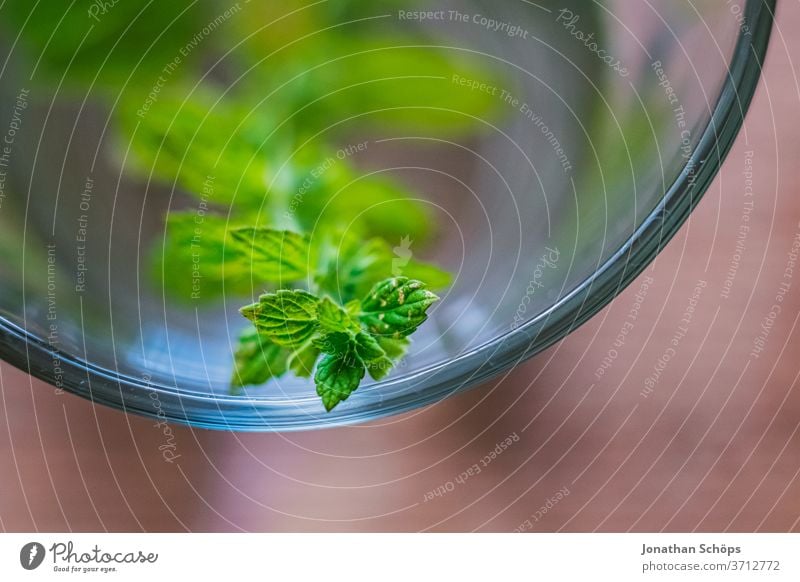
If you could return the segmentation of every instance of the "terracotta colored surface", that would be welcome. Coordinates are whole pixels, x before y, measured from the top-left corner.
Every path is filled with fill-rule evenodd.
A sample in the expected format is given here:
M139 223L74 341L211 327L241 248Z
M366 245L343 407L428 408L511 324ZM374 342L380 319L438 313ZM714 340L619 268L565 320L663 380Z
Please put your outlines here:
M800 266L791 280L783 277L793 239L800 233L798 70L788 56L800 54L800 38L788 32L800 28L800 3L783 2L765 76L746 126L720 176L687 226L647 272L652 281L635 322L629 316L644 276L596 318L561 343L499 381L427 409L367 426L290 435L238 435L174 428L175 463L164 462L161 451L168 440L153 421L124 415L67 395L55 395L52 389L3 364L0 370L0 528L7 531L50 530L207 530L216 531L371 530L513 530L528 520L525 529L581 531L800 530L800 360ZM728 298L722 297L743 220L747 152L752 152L753 208ZM773 323L762 328L783 282L791 284ZM618 356L599 380L595 373L612 347ZM511 445L493 459L485 456L511 434ZM663 367L651 392L641 393L656 367ZM688 325L680 322L695 294L697 303ZM758 358L750 355L760 334L767 339ZM623 327L628 331L623 344L613 345ZM657 363L667 353L672 357L664 367ZM443 496L429 494L443 486Z

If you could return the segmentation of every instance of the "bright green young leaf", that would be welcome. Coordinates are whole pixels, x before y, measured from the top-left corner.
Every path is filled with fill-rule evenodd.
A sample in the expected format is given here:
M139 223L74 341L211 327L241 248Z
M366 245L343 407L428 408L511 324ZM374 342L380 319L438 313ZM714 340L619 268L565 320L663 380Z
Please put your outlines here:
M281 290L277 292L262 295L257 303L244 307L240 311L248 319L254 323L259 332L278 345L289 347L298 347L310 339L317 329L317 307L320 299L310 293L300 290Z

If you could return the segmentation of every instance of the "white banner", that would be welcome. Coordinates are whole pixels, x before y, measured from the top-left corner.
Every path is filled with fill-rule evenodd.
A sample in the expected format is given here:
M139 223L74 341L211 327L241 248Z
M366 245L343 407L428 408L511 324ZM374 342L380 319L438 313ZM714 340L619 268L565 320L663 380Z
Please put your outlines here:
M163 580L194 575L203 580L239 581L257 575L259 580L322 580L326 582L455 580L459 582L471 581L562 580L775 580L800 581L800 536L787 534L316 534L0 534L0 580Z

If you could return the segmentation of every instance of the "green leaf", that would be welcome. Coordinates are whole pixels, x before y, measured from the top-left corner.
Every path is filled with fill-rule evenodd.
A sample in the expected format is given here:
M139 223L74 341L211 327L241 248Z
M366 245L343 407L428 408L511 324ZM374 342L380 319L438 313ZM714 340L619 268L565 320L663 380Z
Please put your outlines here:
M241 253L241 259L252 268L254 279L264 282L277 283L302 280L308 276L309 262L309 245L307 237L288 231L275 230L266 228L247 227L232 230L231 235L235 245Z
M317 367L315 379L317 394L321 397L325 409L329 412L341 402L345 400L357 389L365 374L365 366L358 357L350 353L335 355L327 354L323 357Z
M257 303L244 307L240 310L243 315L254 323L259 331L275 343L282 346L291 347L298 347L310 339L317 329L317 307L320 300L312 294L301 290L281 290L277 292L262 295Z
M360 319L370 332L378 336L386 336L397 339L406 337L414 332L427 318L427 309L439 299L435 294L427 290L424 283L403 277L396 277L377 284L362 302L362 311Z
M240 388L251 385L260 385L272 378L281 377L287 371L287 351L258 332L255 327L251 326L240 335L234 358L235 358L234 368L231 383L234 388Z

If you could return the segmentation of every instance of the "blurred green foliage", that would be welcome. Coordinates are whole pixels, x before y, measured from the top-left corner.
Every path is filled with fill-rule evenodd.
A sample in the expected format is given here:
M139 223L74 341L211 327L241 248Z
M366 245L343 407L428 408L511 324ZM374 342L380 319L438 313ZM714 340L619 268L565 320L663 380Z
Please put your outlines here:
M63 80L67 87L83 88L92 85L116 94L127 83L134 88L157 75L164 65L179 55L181 49L206 23L214 12L214 3L194 0L173 0L169 2L146 1L52 0L6 0L2 4L2 18L8 34L19 37L21 45L38 65L37 74L45 80Z
M418 31L388 34L380 19L362 20L377 8L367 2L353 1L306 7L297 1L246 5L215 32L236 48L229 59L226 83L211 74L201 80L168 78L164 87L144 98L142 90L123 92L117 118L129 169L144 179L174 184L227 217L225 225L206 223L211 230L200 245L205 299L213 299L224 289L233 294L248 292L248 282L239 269L224 269L224 251L208 248L224 230L247 224L261 227L286 228L321 236L332 230L349 230L356 239L377 237L398 242L404 236L424 244L434 230L430 211L403 185L387 174L365 174L335 145L357 132L402 130L406 134L452 137L482 130L479 120L496 115L497 103L489 94L460 89L450 81L453 75L490 80L495 76L476 60L454 50L436 47ZM191 282L176 280L197 266L197 256L184 248L193 231L183 224L192 217L170 220L163 248L157 250L161 283L179 298L188 299ZM444 281L438 270L415 263L411 267ZM389 6L380 6L383 15Z

